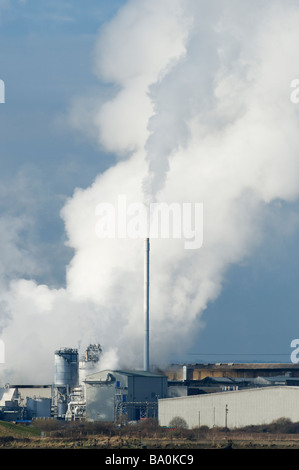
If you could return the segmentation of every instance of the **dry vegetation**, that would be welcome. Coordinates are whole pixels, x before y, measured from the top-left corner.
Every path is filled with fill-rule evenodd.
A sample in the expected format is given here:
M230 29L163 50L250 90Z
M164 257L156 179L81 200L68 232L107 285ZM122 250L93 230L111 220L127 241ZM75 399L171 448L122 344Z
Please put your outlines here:
M258 449L265 448L272 449L299 448L299 423L293 423L288 420L284 419L262 426L251 426L236 430L229 430L222 428L209 429L204 427L188 430L181 421L181 427L173 428L161 428L155 420L149 419L136 424L118 427L111 423L68 422L40 419L27 426L20 424L0 422L0 449L41 449L56 449L60 448L67 449L139 449L143 448L152 449L223 449L227 448L238 449Z

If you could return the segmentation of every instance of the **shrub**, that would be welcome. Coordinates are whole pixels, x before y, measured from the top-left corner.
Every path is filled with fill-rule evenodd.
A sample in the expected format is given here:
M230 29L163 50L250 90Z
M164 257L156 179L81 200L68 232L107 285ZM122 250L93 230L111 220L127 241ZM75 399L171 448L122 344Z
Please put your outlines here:
M50 431L54 431L62 429L65 425L65 421L52 419L42 419L38 418L40 419L35 419L32 423L36 429L43 431L49 432Z
M186 422L183 417L177 416L170 421L169 426L169 427L179 429L188 429L188 426Z
M280 418L268 424L258 425L251 425L238 429L242 432L265 433L273 433L290 434L294 434L299 433L299 422L293 422L287 418Z

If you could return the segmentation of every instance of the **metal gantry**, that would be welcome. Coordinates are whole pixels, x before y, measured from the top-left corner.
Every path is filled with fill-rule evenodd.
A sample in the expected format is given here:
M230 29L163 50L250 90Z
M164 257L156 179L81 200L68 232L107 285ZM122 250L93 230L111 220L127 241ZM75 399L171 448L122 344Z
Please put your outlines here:
M115 422L127 422L132 415L135 417L131 420L136 420L136 414L138 417L138 419L143 419L151 417L152 418L156 418L158 414L158 405L157 401L149 402L150 401L144 402L139 402L133 401L129 402L127 401L123 401L121 395L115 395L115 414L114 418Z

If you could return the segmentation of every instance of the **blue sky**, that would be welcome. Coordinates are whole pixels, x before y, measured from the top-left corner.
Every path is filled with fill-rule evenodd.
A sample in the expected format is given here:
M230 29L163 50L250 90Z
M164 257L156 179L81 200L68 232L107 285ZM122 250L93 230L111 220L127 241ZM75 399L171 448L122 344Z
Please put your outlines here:
M34 207L25 205L19 192L8 202L2 200L3 210L7 210L7 203L11 212L33 212L34 222L34 236L38 245L49 244L50 250L60 249L63 260L52 265L52 254L48 258L46 251L42 247L42 255L47 258L43 261L50 266L53 283L63 283L65 266L69 255L65 248L61 249L63 241L63 225L58 213L65 198L71 195L76 186L84 187L90 183L97 173L110 164L111 158L95 150L93 144L78 136L65 126L63 130L58 122L60 115L66 113L73 97L98 84L92 72L92 56L95 38L98 30L103 22L108 20L123 2L116 0L111 2L99 1L90 1L87 10L80 1L69 2L37 1L20 2L14 1L5 3L1 17L1 76L6 86L6 104L0 109L1 115L2 182L9 186L14 184L17 174L22 180L29 198L35 200ZM45 281L43 270L40 281ZM50 273L46 267L46 276Z
M128 87L129 75L118 81L109 78L117 76L113 63L121 58L117 53L110 63L102 51L102 61L107 60L107 81L100 80L95 49L99 35L104 28L128 2L124 0L88 0L87 4L80 1L52 0L0 1L0 77L6 85L6 103L0 105L0 140L1 144L0 201L0 236L2 255L4 259L1 286L3 297L7 300L10 280L30 280L49 289L65 288L66 274L76 249L72 242L66 245L71 229L65 230L65 222L59 213L77 188L81 188L86 196L95 179L118 161L117 151L106 147L71 125L69 119L74 104L96 96L102 103L111 97L120 86ZM200 317L194 320L194 329L198 332L187 349L181 353L170 346L170 360L183 362L270 361L290 362L290 342L299 335L298 322L299 288L299 258L298 254L299 224L297 197L278 198L260 215L263 228L260 243L235 262L228 260L221 284L222 292L209 302ZM153 91L162 117L160 124L167 121L168 111L172 109L166 91L173 93L184 76L183 66L176 75L169 73L170 88L164 87L162 79ZM198 95L204 94L203 110L210 97L205 92L209 82L209 72L206 79L200 81ZM193 48L190 48L185 64L197 74L201 64L192 63ZM215 62L211 53L202 63L212 75ZM235 7L233 21L242 21L243 13ZM200 38L210 35L200 22ZM117 34L117 27L126 21L122 16L110 35ZM211 7L206 13L207 21L214 15ZM203 44L201 52L206 53L208 38ZM5 331L6 315L0 327ZM129 68L134 58L128 55ZM253 19L257 11L253 7L251 13ZM148 147L157 146L153 139ZM294 78L295 66L289 80ZM186 112L185 106L181 106L180 111ZM14 317L13 306L9 317ZM128 39L128 46L135 50ZM105 336L98 341L105 343ZM289 92L286 82L286 97ZM231 49L235 55L237 47Z

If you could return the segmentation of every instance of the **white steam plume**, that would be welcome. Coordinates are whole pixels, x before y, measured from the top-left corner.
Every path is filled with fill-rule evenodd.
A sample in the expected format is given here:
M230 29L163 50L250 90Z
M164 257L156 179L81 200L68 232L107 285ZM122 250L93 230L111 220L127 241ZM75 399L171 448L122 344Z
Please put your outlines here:
M126 194L128 203L157 200L163 202L202 202L204 206L204 244L200 250L185 250L181 241L153 240L151 252L151 362L167 361L169 353L195 340L194 321L220 293L225 274L230 265L242 261L263 238L263 217L275 201L295 201L299 193L299 145L297 135L299 120L297 109L290 101L290 81L298 75L296 45L299 38L299 10L295 2L265 1L244 2L215 0L211 2L195 0L130 0L101 32L95 50L95 70L101 80L114 84L117 91L104 103L95 100L89 108L81 97L72 110L72 123L96 138L100 145L120 157L120 161L102 174L85 190L77 189L62 211L69 244L75 253L67 269L66 288L54 290L31 281L14 280L0 296L9 315L2 335L6 345L7 364L4 372L19 380L51 380L53 355L56 347L100 342L106 350L107 366L110 352L115 367L117 356L119 366L142 367L143 319L143 241L127 239L105 240L97 238L95 231L95 208L101 201L116 204L119 194Z

